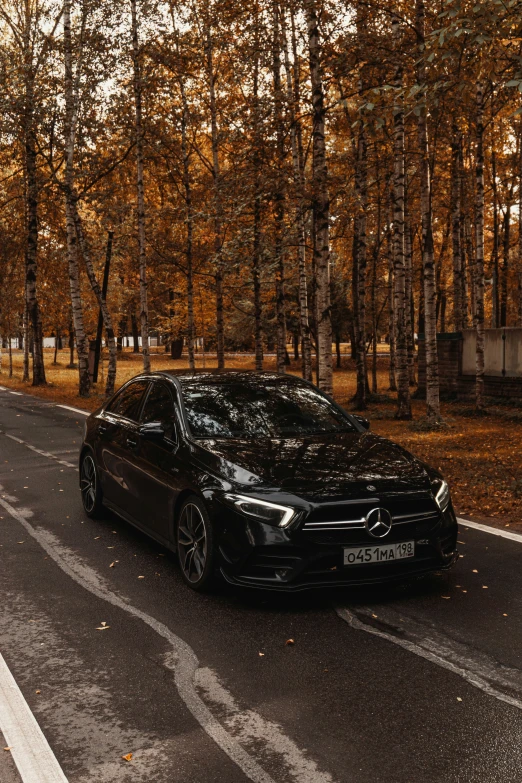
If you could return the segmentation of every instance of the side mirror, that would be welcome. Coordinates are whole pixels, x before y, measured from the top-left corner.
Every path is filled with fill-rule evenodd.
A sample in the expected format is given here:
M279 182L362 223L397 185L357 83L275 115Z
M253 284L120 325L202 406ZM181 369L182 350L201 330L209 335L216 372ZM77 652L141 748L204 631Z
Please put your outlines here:
M154 441L158 442L163 440L165 436L165 428L161 422L150 422L140 426L139 431L140 436L147 440Z
M370 430L370 421L364 417L360 415L352 413L352 417L366 430Z

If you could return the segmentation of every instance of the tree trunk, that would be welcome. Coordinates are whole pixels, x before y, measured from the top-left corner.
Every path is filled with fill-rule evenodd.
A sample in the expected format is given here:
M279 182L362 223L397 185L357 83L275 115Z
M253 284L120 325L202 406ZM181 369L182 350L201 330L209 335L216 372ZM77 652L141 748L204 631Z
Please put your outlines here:
M428 139L426 97L424 92L418 116L418 142L421 174L420 181L420 190L422 229L422 255L424 290L425 347L426 357L426 413L428 422L435 423L440 421L439 376L437 342L436 296L432 217L432 199L430 173ZM426 90L424 60L425 38L425 9L423 0L416 0L416 27L418 47L417 80L422 90Z
M133 341L133 353L140 353L139 340L139 335L138 322L135 313L131 311L131 329Z
M517 323L519 327L522 327L522 123L521 123L519 143L519 154L518 189L518 316Z
M219 144L215 87L215 77L213 61L213 44L210 23L207 22L205 34L205 42L207 73L209 88L211 123L212 171L214 186L214 208L215 212L214 227L215 275L216 307L216 326L217 360L218 368L222 369L225 365L224 332L223 264L222 259L222 220L221 187L219 152Z
M368 178L367 145L365 119L363 115L358 121L355 166L355 184L356 206L354 221L352 302L356 345L356 384L355 405L358 410L364 410L366 406L367 371L366 366L366 288L367 254L366 217L368 206ZM359 66L359 101L362 102L365 98L364 61L367 28L366 15L366 5L359 0L356 8L357 42Z
M332 338L330 292L329 206L328 175L326 157L324 96L318 22L315 0L305 0L305 8L307 20L310 70L312 90L313 120L313 151L312 194L315 225L314 254L316 261L317 286L316 293L318 317L317 330L318 364L318 387L328 393L332 393Z
M259 8L256 2L255 11L255 41L253 85L254 119L253 139L254 145L253 155L254 173L253 237L252 275L253 283L254 323L255 345L255 369L259 372L263 370L264 355L263 344L262 310L260 272L261 260L261 182L260 178L261 164L260 156L261 144L261 117L259 99Z
M393 254L392 229L392 216L390 215L388 223L387 235L388 253L388 321L389 343L389 351L390 355L389 364L389 391L397 391L396 378L395 331L394 293L394 277Z
M34 114L35 110L33 55L29 39L30 32L28 26L24 43L25 88L24 140L25 156L26 212L25 284L25 288L28 323L32 332L34 345L33 354L33 386L45 385L46 381L43 354L43 342L37 290L38 219L38 200L39 192L37 178L37 143Z
M297 197L296 216L298 247L298 267L299 283L298 287L299 309L299 316L302 352L302 375L305 380L312 381L311 349L306 264L306 242L304 193L305 187L304 160L302 142L302 129L299 117L300 109L300 85L299 62L294 14L291 8L291 21L293 64L293 72L290 64L284 24L283 26L285 62L287 85L287 99L290 110L290 126L294 185ZM281 19L284 21L284 12Z
M111 396L114 392L117 366L117 351L115 334L112 322L112 317L108 308L105 296L103 294L102 289L97 281L86 238L84 234L82 222L77 207L77 202L74 198L72 204L76 233L80 249L85 265L90 284L99 306L105 327L106 336L109 358L105 392L107 397ZM107 254L110 256L112 245L113 232L109 230L109 235L107 249Z
M405 225L405 282L406 316L407 348L408 373L410 386L414 386L416 382L415 375L415 357L414 334L413 311L412 303L413 299L413 267L412 232L409 220L406 220Z
M286 369L286 328L285 305L285 272L283 235L284 227L285 197L283 167L285 162L284 133L282 110L283 97L281 79L281 42L279 16L279 10L277 0L273 0L273 47L272 56L274 111L274 126L276 138L276 164L274 206L274 256L276 275L275 283L276 303L276 368L278 373L284 373Z
M498 209L498 194L496 164L496 153L495 148L496 140L493 132L493 140L491 154L492 184L493 233L492 262L492 277L493 281L492 288L492 327L497 328L501 325L500 308L499 283L499 232Z
M484 122L483 118L484 106L484 88L482 82L477 82L476 87L476 163L475 176L476 180L475 209L476 250L474 283L476 345L476 408L480 411L484 409L484 350L485 336L484 313L484 151L483 146Z
M462 188L460 159L461 153L462 137L454 116L452 124L451 161L451 171L450 175L451 183L450 203L451 215L452 239L453 285L453 322L455 331L460 332L464 327L465 320L464 315L465 301L463 297L463 263L461 237L462 233L461 218L461 192Z
M74 186L74 153L78 106L75 96L72 60L71 11L71 0L65 0L63 17L64 39L65 79L64 89L65 95L65 121L64 126L65 148L65 176L64 180L65 200L67 257L73 322L78 358L79 380L79 397L89 397L90 383L88 361L88 339L85 332L81 294L80 271L78 260L78 247L75 223Z
M500 327L507 327L508 305L508 286L509 264L510 240L511 203L511 201L507 200L505 208L503 234L503 258L502 275L500 295Z
M182 100L182 134L181 143L183 163L183 176L185 196L187 233L186 240L186 261L187 267L186 271L187 291L187 346L189 367L191 370L195 369L195 354L194 350L195 336L193 275L193 222L192 189L190 171L190 152L187 137L187 130L189 117L188 106L183 78L180 78L180 88Z
M27 294L25 289L24 302L23 329L23 374L22 379L25 383L29 381L29 337L30 333L27 300ZM27 280L26 285L27 287Z
M142 103L143 85L141 71L140 52L139 48L136 0L131 0L132 28L132 47L133 83L135 106L136 175L137 199L138 246L139 264L140 318L142 344L143 366L143 372L150 372L151 368L150 358L148 300L147 291L147 265L145 224L146 222L144 182L143 142Z
M393 203L393 240L394 294L396 357L396 368L398 395L396 419L411 419L411 404L409 386L406 323L406 287L404 242L405 220L405 160L404 137L404 107L402 95L403 81L402 55L400 51L400 20L394 13L392 19L392 34L395 53L397 58L394 79L395 94L393 111L394 117L394 162L392 195Z

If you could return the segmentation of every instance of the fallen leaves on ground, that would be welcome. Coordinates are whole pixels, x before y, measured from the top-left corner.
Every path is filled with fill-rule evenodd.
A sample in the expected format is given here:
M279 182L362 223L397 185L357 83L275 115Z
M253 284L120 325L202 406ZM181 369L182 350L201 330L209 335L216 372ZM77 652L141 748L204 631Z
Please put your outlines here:
M127 762L131 761L133 757L133 753L129 753L125 755L124 755L121 757L122 759L127 761Z
M295 640L291 638L289 639L287 639L285 643L287 646L291 646L295 645Z
M110 628L110 626L105 623L107 622L102 621L100 626L95 629L101 631L106 630Z

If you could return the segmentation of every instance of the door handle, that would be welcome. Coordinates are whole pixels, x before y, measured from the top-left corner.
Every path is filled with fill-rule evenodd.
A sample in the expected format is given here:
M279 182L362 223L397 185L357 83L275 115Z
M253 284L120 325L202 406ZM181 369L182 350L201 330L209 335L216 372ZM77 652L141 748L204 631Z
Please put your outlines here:
M105 425L100 424L99 426L98 424L98 432L99 434L103 434L107 431L108 427Z
M127 445L131 447L133 447L137 446L137 441L130 438L127 438Z

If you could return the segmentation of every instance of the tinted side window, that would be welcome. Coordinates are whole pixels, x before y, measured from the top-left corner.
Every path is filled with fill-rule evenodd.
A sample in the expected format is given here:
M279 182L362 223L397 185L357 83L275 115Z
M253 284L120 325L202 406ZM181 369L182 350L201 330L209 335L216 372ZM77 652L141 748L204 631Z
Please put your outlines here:
M122 391L120 395L114 400L109 409L112 412L134 421L138 420L139 412L144 393L148 386L148 382L144 381L139 381L132 384Z
M141 419L141 423L160 422L165 426L167 438L175 439L175 410L172 396L167 386L161 383L154 383L144 406Z

